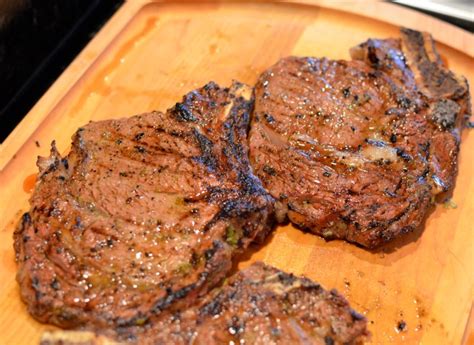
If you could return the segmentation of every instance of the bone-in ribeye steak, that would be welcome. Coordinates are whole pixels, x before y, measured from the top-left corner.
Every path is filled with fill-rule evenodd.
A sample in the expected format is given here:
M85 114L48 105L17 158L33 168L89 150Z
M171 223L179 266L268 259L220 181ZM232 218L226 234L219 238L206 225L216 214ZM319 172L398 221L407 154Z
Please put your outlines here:
M255 88L255 106L250 135L250 152L251 164L265 187L277 201L278 218L282 221L287 217L296 225L329 239L339 238L371 248L411 231L420 225L428 210L434 196L451 188L455 178L461 130L470 111L469 90L465 79L455 75L444 66L429 34L403 29L401 39L369 40L351 50L352 61L334 61L326 59L291 57L283 59L262 74Z
M191 92L166 113L155 112L124 119L93 122L79 129L74 136L71 152L63 159L53 145L50 157L37 160L40 171L36 188L30 200L31 208L23 217L14 235L16 255L19 266L18 279L22 297L32 315L39 320L65 327L83 326L93 329L121 327L144 324L152 316L169 309L188 306L224 278L232 264L231 258L255 239L265 237L273 222L273 200L263 189L258 179L252 174L248 160L247 133L252 102L251 89L236 82L229 91L211 82L202 88Z
M141 344L166 345L188 344L201 345L234 344L271 345L304 344L325 345L359 344L368 338L367 323L366 319L351 309L345 299L334 290L326 291L319 285L306 278L299 278L261 263L257 263L229 278L223 287L215 289L194 306L186 310L163 314L144 325L121 329L117 341L134 340ZM63 342L74 344L74 334L61 333L44 334L42 345L57 345L60 338Z
M265 238L275 219L288 220L327 239L339 238L373 248L419 226L436 196L449 190L454 183L462 127L471 110L467 81L444 67L430 35L403 28L400 39L369 40L351 50L352 61L286 57L262 74L256 86L254 116L251 89L236 81L229 90L212 83L189 93L167 113L154 112L125 119L92 122L76 131L70 153L62 158L53 143L50 157L38 159L39 179L30 201L31 207L13 234L21 295L35 319L68 328L89 329L108 339L147 344L219 344L223 343L282 344L357 344L367 338L366 319L354 312L338 293L326 291L314 283L259 263L233 276L221 287L215 288L230 271L234 255L244 250L253 241ZM54 335L44 343L56 342Z

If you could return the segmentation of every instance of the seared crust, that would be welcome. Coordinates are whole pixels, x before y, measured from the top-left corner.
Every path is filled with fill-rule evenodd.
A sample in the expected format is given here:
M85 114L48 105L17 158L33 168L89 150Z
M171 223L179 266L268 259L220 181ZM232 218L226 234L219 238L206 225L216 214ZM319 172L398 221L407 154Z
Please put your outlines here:
M248 268L229 278L223 287L215 289L194 307L167 315L161 315L144 326L121 329L119 333L114 335L119 342L133 341L142 344L196 344L208 345L221 344L318 344L360 344L369 337L366 319L350 308L346 300L334 290L326 291L319 285L306 278L299 278L261 263L256 263ZM47 338L60 339L60 336L53 337L49 333ZM50 341L43 344L53 345L58 343ZM72 339L63 332L67 339Z
M237 82L230 90L210 83L188 94L167 113L154 112L125 119L93 122L79 129L75 135L70 153L63 159L53 145L50 157L38 159L39 179L30 201L32 209L25 214L14 235L16 255L19 266L18 279L22 297L35 319L65 327L83 326L92 329L113 328L145 324L150 317L175 308L188 306L220 281L231 268L231 258L255 239L265 236L272 226L273 201L250 170L246 141L250 113L252 106L251 89Z
M445 67L436 49L434 40L430 34L409 29L402 28L400 40L389 39L385 40L370 40L352 49L351 54L354 59L361 59L373 67L387 73L397 83L408 90L415 90L422 108L420 112L429 125L420 132L416 144L423 147L427 147L428 152L425 157L429 165L428 181L432 187L432 194L435 195L449 191L454 185L457 169L457 159L459 151L461 131L471 114L471 102L468 81L462 76L457 75ZM396 56L403 58L401 63L395 64Z
M353 61L333 61L325 59L289 57L281 60L262 74L255 88L256 101L250 136L250 153L252 166L267 190L278 200L277 205L280 222L286 218L300 227L329 239L339 238L370 248L376 247L414 229L420 225L428 211L432 197L451 188L454 184L461 129L470 110L468 86L464 78L457 77L442 65L429 35L403 29L402 39L370 40L351 50Z

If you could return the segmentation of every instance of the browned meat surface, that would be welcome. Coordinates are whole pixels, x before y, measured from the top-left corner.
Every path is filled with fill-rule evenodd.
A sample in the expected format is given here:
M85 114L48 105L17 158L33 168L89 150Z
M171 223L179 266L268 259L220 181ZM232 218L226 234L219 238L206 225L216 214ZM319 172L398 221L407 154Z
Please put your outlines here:
M131 340L143 344L193 344L197 345L232 344L306 344L324 345L347 344L360 344L369 336L366 319L351 309L346 300L334 290L326 291L319 285L306 278L299 278L263 264L258 262L228 279L224 286L214 290L195 306L186 310L168 315L160 315L158 320L153 320L141 326L119 329L119 341L127 342ZM58 339L71 339L69 343L75 343L67 333L57 334L52 333L44 337L43 345L58 344Z
M460 140L460 132L470 109L469 92L466 80L457 76L443 66L430 35L403 28L400 39L370 40L351 50L353 61L333 61L325 59L291 57L283 59L262 74L255 88L255 107L250 136L250 154L255 173L260 177L264 186L277 201L278 216L282 222L287 216L290 221L302 228L320 235L327 239L339 238L371 248L393 239L418 227L426 215L434 196L451 188L454 183Z
M64 327L111 328L145 324L149 318L166 310L188 306L220 281L231 268L231 258L255 239L265 236L271 227L273 210L272 200L252 173L248 161L247 132L252 104L250 88L237 83L229 90L210 83L202 88L187 94L182 101L165 113L155 112L124 119L89 123L77 131L69 154L63 159L53 145L50 157L37 160L40 171L36 188L30 200L31 208L24 216L14 235L15 247L19 269L17 277L21 290L21 295L35 319Z

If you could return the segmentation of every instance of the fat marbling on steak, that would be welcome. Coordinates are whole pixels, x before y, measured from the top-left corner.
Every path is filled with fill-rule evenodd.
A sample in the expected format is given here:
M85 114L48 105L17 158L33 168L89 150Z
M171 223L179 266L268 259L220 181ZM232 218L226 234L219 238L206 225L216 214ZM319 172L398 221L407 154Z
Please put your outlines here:
M338 238L372 248L389 241L418 227L426 215L435 196L450 189L454 183L462 127L470 111L469 89L465 79L454 74L443 65L430 35L407 29L401 29L401 39L369 40L351 50L352 61L330 60L323 58L285 57L261 75L255 89L255 108L251 125L250 142L251 164L264 186L277 201L277 208L281 222L286 218L300 227L329 239Z
M37 160L40 171L35 190L30 200L31 208L23 217L14 235L16 255L19 266L17 277L21 290L21 295L31 314L38 320L64 327L85 327L91 329L114 328L145 324L150 317L170 309L188 306L224 278L232 265L232 257L255 239L265 237L273 221L273 200L263 189L258 179L252 174L248 160L247 132L252 104L251 89L235 82L230 90L211 83L202 88L191 92L166 113L154 112L124 119L92 122L79 129L73 137L72 149L66 157L61 157L53 144L50 157Z
M89 344L106 344L108 339L126 342L131 340L140 344L167 345L183 345L187 344L202 345L234 344L271 345L304 344L325 345L360 344L369 337L366 319L351 308L345 299L334 290L327 291L318 284L306 278L299 278L259 262L230 277L223 286L213 290L194 306L185 310L159 315L157 320L151 320L146 325L124 328L112 338L105 338L88 334ZM54 332L43 335L42 345L77 344L77 335L66 332Z

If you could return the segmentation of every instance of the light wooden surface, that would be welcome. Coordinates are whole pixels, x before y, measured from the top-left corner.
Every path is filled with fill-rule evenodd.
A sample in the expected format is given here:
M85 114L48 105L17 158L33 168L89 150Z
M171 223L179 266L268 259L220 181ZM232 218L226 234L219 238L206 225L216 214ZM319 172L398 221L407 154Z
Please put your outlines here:
M364 14L372 17L376 11L379 18L430 31L443 42L438 48L453 70L466 76L474 85L474 72L472 56L472 35L436 20L387 4L357 2L350 9L346 2L323 2L318 5L308 0L300 0L306 4L288 3L154 3L143 6L144 0L127 2L37 104L2 146L0 158L0 344L34 344L43 330L52 328L33 321L20 300L15 277L16 268L12 246L12 233L20 214L28 208L28 194L23 187L25 180L36 172L35 161L37 155L47 155L50 141L56 139L60 151L67 152L73 132L88 121L125 116L171 106L186 92L213 79L224 86L235 79L252 84L260 72L284 56L292 54L348 58L348 49L370 37L394 37L399 33L396 26L357 15L365 8ZM368 316L374 344L398 343L417 344L459 344L470 340L468 320L473 298L473 228L470 215L474 214L474 184L471 179L474 157L474 135L464 131L459 174L453 197L457 209L448 209L438 206L428 219L424 229L377 252L371 252L340 242L326 242L315 236L303 233L289 226L278 228L264 245L255 248L241 259L240 267L247 266L252 260L260 259L279 268L298 274L304 274L328 287L336 287L346 296L355 308ZM400 320L406 321L408 330L399 333L394 329ZM329 9L336 6L356 14ZM446 41L446 32L453 38Z

